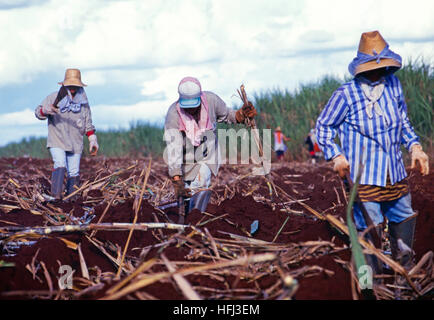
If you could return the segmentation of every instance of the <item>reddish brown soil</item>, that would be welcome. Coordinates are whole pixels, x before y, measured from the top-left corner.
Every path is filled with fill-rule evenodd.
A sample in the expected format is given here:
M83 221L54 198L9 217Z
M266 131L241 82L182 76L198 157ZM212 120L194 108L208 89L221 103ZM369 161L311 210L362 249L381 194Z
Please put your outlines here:
M325 255L323 256L303 261L302 265L310 266L315 265L334 272L334 273L331 277L324 272L318 276L310 277L304 277L299 279L300 285L295 298L302 299L311 299L320 300L324 299L333 300L341 300L350 299L351 295L351 286L348 272L340 265L336 263L333 256L329 255ZM347 252L346 254L340 254L341 258L348 261L351 255Z
M56 289L59 265L70 265L81 276L78 252L69 248L58 238L61 237L80 244L89 269L94 271L109 272L118 271L113 263L82 234L77 233L44 237L31 246L23 246L12 256L7 256L5 251L0 252L0 260L16 263L14 267L0 267L0 293L17 290L48 290L47 283L42 270L38 270L36 280L26 268L39 249L36 261L44 262ZM309 206L318 211L345 218L345 197L341 183L328 165L312 166L292 164L284 164L273 169L274 182L293 198L304 199ZM259 220L259 228L252 238L271 242L288 216L279 206L275 210L267 203L256 202L252 196L243 196L239 193L235 193L232 198L223 201L220 205L212 204L208 206L207 212L217 216L227 214L224 218L206 224L205 226L215 238L228 239L230 236L219 231L246 236L253 221ZM350 273L334 260L336 257L348 262L351 254L347 250L335 255L330 254L303 261L293 268L316 265L333 272L332 277L324 272L311 276L298 276L299 287L294 299L351 299ZM413 207L419 213L414 248L417 260L433 248L434 224L430 214L434 205L433 173L426 177L422 177L416 172L411 172L409 178L412 193ZM305 216L292 214L275 243L290 243L317 240L333 241L336 245L341 247L348 243L348 239L333 229L325 222L317 220L300 205L295 203L287 205L292 210L303 211ZM241 279L236 276L225 276L224 281L210 281L209 278L194 274L186 277L193 286L204 286L222 290L230 288L258 288L265 289L271 286L278 280L275 276L263 277L254 283ZM160 231L134 231L127 255L134 259L147 259L160 253L158 248L151 248L147 253L141 251L145 247L160 244ZM0 159L0 170L18 170L23 174L38 174L34 170L35 165L48 177L50 173L51 161L30 159ZM9 226L13 223L22 226L43 226L48 224L42 216L33 214L28 210L16 209L6 213L0 211L0 226ZM133 203L135 199L128 199L124 202L116 204L109 209L103 222L132 222L134 218ZM141 291L158 299L184 299L182 294L173 281L169 281L148 286ZM123 249L129 232L98 231L95 238L104 244L107 251L116 257L116 246ZM145 199L138 214L138 222L168 221L166 217L175 222L177 219L176 210L166 210L166 216L156 211ZM184 247L178 248L170 244L162 250L169 260L181 261L186 259L190 251ZM83 214L84 199L80 198L75 202L56 204L66 213L79 217ZM192 211L187 218L187 222L193 225L211 218L197 211ZM85 169L95 160L83 159L81 166L83 180L94 176L94 171ZM99 219L107 204L105 202L94 207L96 216L93 223ZM31 181L41 184L41 188L49 190L49 182L42 178ZM225 175L237 175L236 169L229 167L222 169ZM81 297L93 299L103 296L105 288L96 294ZM213 184L217 193L222 194L219 177ZM102 197L102 192L96 190L89 192L88 197ZM266 187L261 187L260 192L266 199L268 194ZM156 272L167 270L160 266L154 266L152 270ZM0 204L15 204L8 200L0 198ZM163 230L163 235L173 234L174 231ZM249 298L266 299L266 295ZM112 160L108 159L101 165L106 165ZM252 180L252 185L262 181ZM123 180L129 177L125 174Z

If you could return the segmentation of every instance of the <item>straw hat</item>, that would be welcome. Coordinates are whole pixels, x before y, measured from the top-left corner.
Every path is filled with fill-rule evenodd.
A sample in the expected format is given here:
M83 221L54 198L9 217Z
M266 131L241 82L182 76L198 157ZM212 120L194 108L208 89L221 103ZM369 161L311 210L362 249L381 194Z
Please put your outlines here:
M57 83L64 86L76 86L83 87L87 85L81 82L81 73L79 69L68 69L65 71L65 75L64 80L65 81Z
M358 49L358 56L353 61L350 66L350 70L352 68L354 75L364 72L385 67L395 67L398 69L402 67L401 57L389 49L387 43L378 31L367 32L362 33Z
M276 131L281 131L281 129L279 125L275 130Z

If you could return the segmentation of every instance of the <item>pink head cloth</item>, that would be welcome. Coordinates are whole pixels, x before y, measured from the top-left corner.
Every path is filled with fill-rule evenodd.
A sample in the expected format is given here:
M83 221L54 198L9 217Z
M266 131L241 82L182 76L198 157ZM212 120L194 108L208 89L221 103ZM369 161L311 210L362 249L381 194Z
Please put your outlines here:
M201 141L201 137L204 132L212 129L212 125L210 122L208 110L208 104L206 96L202 91L200 82L196 78L192 77L185 77L180 81L179 85L185 82L190 81L198 85L200 89L201 104L199 107L201 108L200 112L200 116L199 123L196 122L192 115L185 111L184 108L180 108L178 99L176 107L179 115L179 130L185 132L187 137L191 142L195 146L199 146Z

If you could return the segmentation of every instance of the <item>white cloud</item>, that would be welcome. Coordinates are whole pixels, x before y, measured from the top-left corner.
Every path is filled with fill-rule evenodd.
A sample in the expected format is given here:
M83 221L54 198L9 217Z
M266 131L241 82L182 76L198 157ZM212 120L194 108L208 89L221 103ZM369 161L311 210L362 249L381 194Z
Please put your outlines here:
M419 38L434 35L434 21L432 17L434 2L413 0L410 6L407 1L319 1L315 0L297 1L231 1L227 0L213 1L186 0L182 1L126 1L76 0L73 5L62 1L40 2L40 5L0 11L0 39L9 45L0 47L0 59L9 63L0 65L0 85L31 81L36 74L50 70L75 66L92 72L96 69L118 69L126 66L152 69L186 65L195 65L213 61L224 63L229 60L251 59L259 63L262 58L269 58L284 54L293 55L312 50L330 49L350 46L356 48L361 32L376 29L380 30L386 38ZM95 84L101 84L104 79L95 76Z
M45 2L49 0L0 0L0 10L7 10L17 8L28 7L40 4Z
M144 101L131 105L99 105L91 106L92 120L97 130L103 130L123 128L126 129L130 127L130 124L138 121L147 122L158 125L162 125L169 105L156 101ZM0 147L10 142L18 141L27 136L47 136L48 131L47 124L47 120L40 120L35 117L34 110L26 109L22 111L9 113L0 115Z
M34 126L10 127L0 127L0 148L6 145L9 143L18 142L25 138L33 137L37 138L42 137L47 137L47 127L45 123L45 127L42 122L40 125Z
M111 84L138 87L144 100L126 102L124 106L100 105L98 96L91 97L96 122L103 127L129 122L127 114L132 113L138 118L161 118L170 104L177 99L177 85L182 77L189 75L199 78L204 90L214 91L230 105L240 103L233 96L241 83L245 83L247 91L251 93L276 87L294 89L301 83L314 81L326 74L342 76L348 73L347 66L356 53L361 32L379 30L395 52L399 53L404 59L421 56L431 59L434 55L434 1L381 0L349 1L340 0L320 1L316 0L294 1L280 0L266 1L256 0L244 1L222 0L146 0L113 1L95 0L75 0L72 6L68 1L31 1L27 7L24 1L14 2L18 8L13 8L11 0L0 0L0 6L9 10L0 10L0 41L4 44L0 48L0 87L30 83L42 73L55 72L62 76L65 68L76 67L82 69L83 81L91 88ZM33 116L24 110L22 114L15 113L1 116L0 125L6 116L15 121L21 117L21 126L32 126ZM28 101L27 105L33 105L35 101Z
M169 107L170 106L159 101L142 101L132 105L96 105L91 108L93 122L97 130L101 128L105 129L118 126L124 128L128 128L131 122L142 121L159 124L162 125L162 121Z
M37 125L38 124L40 120L37 119L34 114L34 110L32 110L27 108L24 110L0 115L0 127L13 126Z
M27 109L20 111L3 114L0 115L0 146L3 146L10 142L16 142L20 140L25 137L32 136L41 136L46 135L47 125L45 121L38 120L35 116L33 110L27 108Z

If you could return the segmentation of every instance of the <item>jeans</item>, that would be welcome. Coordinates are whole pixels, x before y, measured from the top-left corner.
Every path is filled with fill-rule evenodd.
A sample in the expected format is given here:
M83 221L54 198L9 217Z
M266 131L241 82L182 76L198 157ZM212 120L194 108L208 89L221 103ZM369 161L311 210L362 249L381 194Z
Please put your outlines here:
M198 189L205 189L209 188L211 181L211 177L212 173L209 167L205 164L201 164L200 169L197 176L196 176L194 180L185 182L185 187L191 189L191 193L192 195L197 192Z
M363 202L364 206L370 217L374 225L376 226L379 224L383 223L384 219L383 214L386 216L388 220L395 223L399 223L412 216L414 213L411 206L411 198L410 193L398 199L392 201L378 202ZM358 230L363 230L367 228L365 220L358 204L354 202L354 217L356 226Z
M66 167L68 175L68 177L75 177L79 175L79 170L81 154L75 154L70 152L66 152L62 149L58 148L49 148L54 164L54 169L61 167Z

